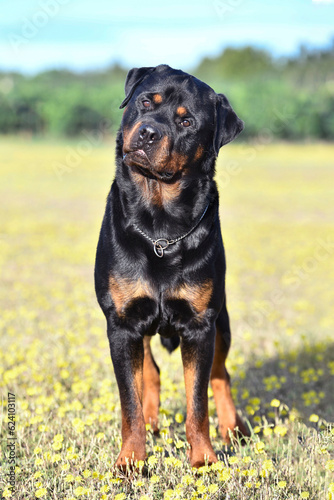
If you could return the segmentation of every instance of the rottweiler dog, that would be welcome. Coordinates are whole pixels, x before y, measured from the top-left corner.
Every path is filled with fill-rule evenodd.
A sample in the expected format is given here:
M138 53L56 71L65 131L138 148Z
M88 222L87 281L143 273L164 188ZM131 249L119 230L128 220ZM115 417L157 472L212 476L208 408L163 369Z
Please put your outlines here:
M125 109L116 142L116 174L108 197L97 249L95 272L95 283L97 298L106 318L111 355L120 395L122 418L122 448L115 464L123 469L139 460L145 460L146 423L150 423L154 432L158 432L159 396L160 388L159 369L150 350L150 338L158 332L164 345L170 352L180 344L184 373L187 406L186 429L191 466L198 467L218 460L209 439L208 398L208 385L211 380L222 437L229 442L229 431L248 436L248 430L237 413L231 396L229 376L225 367L231 336L225 296L225 257L219 221L217 185L214 180L216 158L221 147L234 139L243 130L243 123L232 109L227 98L193 76L165 65L154 67L135 68L129 71L125 85L125 98L120 107Z

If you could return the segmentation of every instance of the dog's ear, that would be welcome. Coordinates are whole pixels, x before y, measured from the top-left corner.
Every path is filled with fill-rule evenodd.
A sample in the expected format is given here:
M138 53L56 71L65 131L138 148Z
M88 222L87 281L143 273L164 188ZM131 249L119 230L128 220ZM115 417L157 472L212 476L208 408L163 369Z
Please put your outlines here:
M236 114L233 110L228 100L224 94L218 94L217 97L218 97L216 105L216 117L214 141L213 145L214 149L215 155L218 156L219 151L222 146L232 141L236 137L240 134L244 127L244 123Z
M124 108L127 104L131 98L137 86L150 74L157 68L153 67L143 67L141 68L133 68L128 72L125 84L125 93L126 97L120 106L120 109Z

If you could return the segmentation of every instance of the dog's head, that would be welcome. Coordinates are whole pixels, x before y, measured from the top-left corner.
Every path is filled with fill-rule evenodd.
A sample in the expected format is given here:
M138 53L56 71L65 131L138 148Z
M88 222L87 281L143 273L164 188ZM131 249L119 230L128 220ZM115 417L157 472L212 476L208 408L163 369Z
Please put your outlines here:
M120 107L125 108L121 125L123 162L128 166L135 168L145 175L154 177L167 182L192 170L194 173L204 169L208 159L214 159L223 145L233 140L243 130L243 123L237 116L224 95L215 93L212 88L196 78L179 70L175 70L166 65L161 65L154 68L134 68L128 73L125 86L126 97Z

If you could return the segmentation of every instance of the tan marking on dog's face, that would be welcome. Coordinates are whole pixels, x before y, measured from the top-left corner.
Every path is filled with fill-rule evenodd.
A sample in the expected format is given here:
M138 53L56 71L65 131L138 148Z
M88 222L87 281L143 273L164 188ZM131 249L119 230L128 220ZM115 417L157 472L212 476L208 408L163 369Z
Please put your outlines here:
M129 128L125 128L123 132L123 151L130 151L131 149L131 142L133 137L136 132L140 127L142 124L141 120L133 126L135 127Z
M178 106L176 113L180 116L186 115L187 113L187 109L185 107L181 106L179 108Z
M209 279L200 285L184 284L172 291L168 293L168 298L177 299L182 299L187 301L195 310L199 315L203 314L206 311L212 295L213 287L212 280Z
M143 197L148 204L153 204L161 207L177 199L181 192L181 183L179 180L171 183L166 183L159 179L149 179L140 173L136 169L132 169L132 175L135 183L140 187ZM181 169L185 162L185 157L174 152L170 156L169 141L167 135L160 140L157 149L149 157L151 163L156 166L157 172L163 172L165 169L176 173Z
M126 308L132 300L139 298L148 297L153 298L153 292L149 284L139 279L135 281L125 278L110 276L109 281L109 291L111 295L118 315L121 316L123 315Z
M202 158L204 151L204 149L202 145L199 145L196 151L194 158L195 161L197 161Z
M161 181L157 180L148 179L144 176L138 172L134 171L133 170L132 174L135 181L140 188L142 193L143 197L148 204L153 204L157 206L161 207L177 199L181 192L181 185L180 181L170 184L165 183Z
M159 94L154 94L153 99L154 103L156 104L160 104L162 101L163 100L161 95Z
M175 174L176 173L183 169L187 164L189 160L188 156L184 154L173 151L171 155L170 154L170 159L168 163L168 170L172 170Z
M159 170L159 165L165 165L168 160L169 156L170 148L169 140L167 136L168 135L164 135L161 140L157 143L157 146L155 151L154 154L150 155L150 160L153 165L158 167L157 170Z

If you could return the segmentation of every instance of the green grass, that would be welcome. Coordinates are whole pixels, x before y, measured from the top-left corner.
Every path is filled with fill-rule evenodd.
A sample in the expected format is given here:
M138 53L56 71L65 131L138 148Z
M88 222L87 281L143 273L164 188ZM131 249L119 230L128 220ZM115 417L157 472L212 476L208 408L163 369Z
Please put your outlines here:
M1 324L0 373L2 408L0 489L5 499L26 500L38 497L49 499L213 499L245 500L270 499L334 499L334 378L333 307L334 299L333 168L334 146L325 144L307 145L234 145L223 148L217 167L217 179L220 190L221 222L228 263L227 288L229 310L233 329L233 342L228 365L238 408L254 430L246 446L225 447L217 430L218 425L212 394L209 389L210 430L214 449L222 451L220 464L194 473L187 462L184 422L186 407L179 349L170 356L161 347L156 336L153 347L162 374L161 435L157 438L147 434L148 465L129 480L116 475L113 465L120 448L120 405L109 352L104 319L95 299L93 277L95 250L106 197L114 172L113 143L92 143L87 138L72 143L33 141L1 137L1 197L0 260L2 284L0 291ZM7 474L10 470L7 444L10 429L7 404L8 391L16 396L15 448L16 458L16 492L9 498Z

